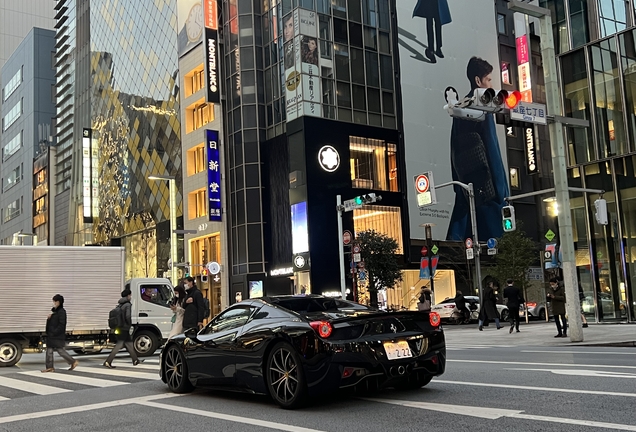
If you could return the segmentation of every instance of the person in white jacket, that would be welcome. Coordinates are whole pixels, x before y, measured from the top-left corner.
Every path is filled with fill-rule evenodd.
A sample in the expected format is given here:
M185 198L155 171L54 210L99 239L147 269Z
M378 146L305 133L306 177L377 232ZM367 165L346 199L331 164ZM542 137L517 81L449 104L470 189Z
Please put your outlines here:
M168 339L180 334L183 333L183 321L185 309L183 303L186 297L186 293L184 288L181 283L175 287L175 298L173 303L170 307L175 314L173 325L170 333L169 334Z

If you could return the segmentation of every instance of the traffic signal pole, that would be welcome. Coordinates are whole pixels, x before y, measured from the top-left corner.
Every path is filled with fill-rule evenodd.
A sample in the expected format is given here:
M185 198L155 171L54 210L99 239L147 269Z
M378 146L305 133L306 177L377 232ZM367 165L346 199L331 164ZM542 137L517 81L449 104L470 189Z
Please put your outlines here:
M340 281L341 295L343 300L346 299L345 267L344 256L344 247L342 235L343 235L343 227L342 216L344 208L342 204L342 199L341 195L337 195L336 199L336 203L338 228L338 243L339 251L340 273Z

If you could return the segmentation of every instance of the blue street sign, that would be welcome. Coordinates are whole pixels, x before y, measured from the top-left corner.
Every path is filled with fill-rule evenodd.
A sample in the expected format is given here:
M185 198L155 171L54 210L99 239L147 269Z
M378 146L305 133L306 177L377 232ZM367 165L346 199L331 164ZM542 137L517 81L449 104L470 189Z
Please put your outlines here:
M487 242L487 246L489 249L493 249L496 248L497 244L497 240L494 238L489 238Z
M363 270L358 273L358 279L361 281L366 281L367 277L367 272Z

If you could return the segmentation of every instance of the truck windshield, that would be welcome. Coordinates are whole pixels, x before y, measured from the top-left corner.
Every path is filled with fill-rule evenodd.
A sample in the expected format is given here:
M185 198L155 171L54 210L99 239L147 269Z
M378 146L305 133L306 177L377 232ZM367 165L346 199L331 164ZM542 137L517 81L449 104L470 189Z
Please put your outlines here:
M142 300L148 302L156 304L163 306L168 307L173 298L173 292L170 286L162 284L141 284L139 290L140 288L140 296Z

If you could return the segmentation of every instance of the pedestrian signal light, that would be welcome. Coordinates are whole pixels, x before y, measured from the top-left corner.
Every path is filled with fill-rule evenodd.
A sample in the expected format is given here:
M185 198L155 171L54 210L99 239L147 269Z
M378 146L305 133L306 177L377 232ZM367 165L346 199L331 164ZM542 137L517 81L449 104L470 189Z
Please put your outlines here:
M365 204L370 204L381 200L381 196L377 195L374 193L371 193L363 195L354 197L354 201L357 206L361 206Z
M509 93L505 100L506 105L509 109L513 109L518 105L522 98L521 92L517 90L513 91L514 92Z
M504 232L510 232L516 229L515 215L514 206L504 206L502 209L502 216L503 228Z
M201 282L203 283L207 283L208 281L209 272L205 267L202 271L201 276Z
M600 198L595 201L594 204L596 211L595 215L597 223L601 225L607 225L608 221L607 204L605 199Z

